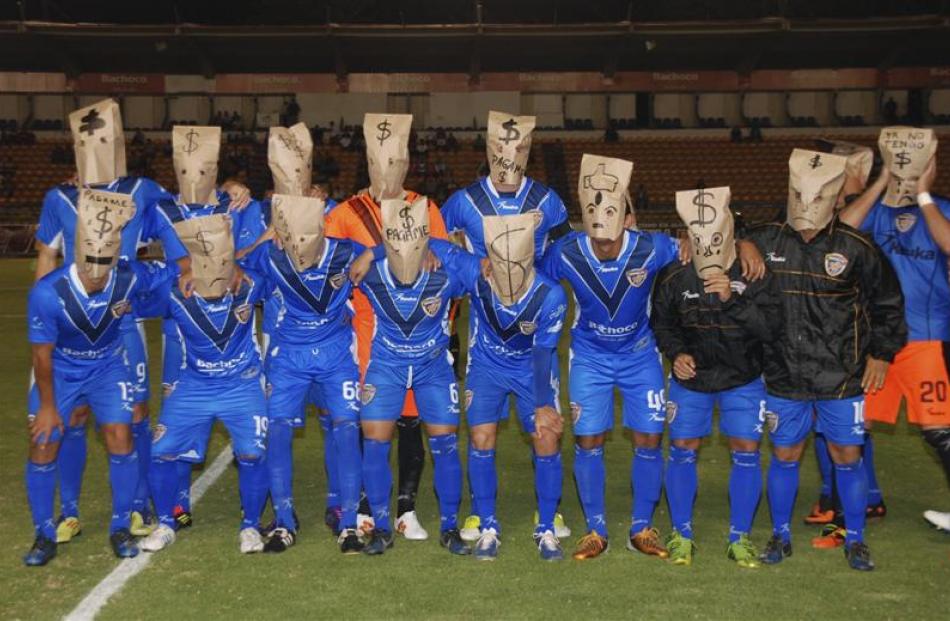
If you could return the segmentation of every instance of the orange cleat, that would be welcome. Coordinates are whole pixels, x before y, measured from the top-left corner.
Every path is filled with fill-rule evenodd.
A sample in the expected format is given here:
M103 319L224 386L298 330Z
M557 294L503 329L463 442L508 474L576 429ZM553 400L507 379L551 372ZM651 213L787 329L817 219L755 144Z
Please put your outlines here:
M832 549L840 547L844 545L846 536L846 532L845 528L837 526L833 524L828 524L822 530L821 534L812 539L812 547L818 549Z
M805 523L811 525L825 525L833 522L835 513L830 497L821 496L819 500L814 504L809 515L804 518Z
M608 550L608 542L607 538L602 536L593 531L580 538L572 555L575 560L586 560L596 558Z
M661 544L658 529L651 527L642 530L630 536L628 540L627 547L631 551L635 550L647 555L656 556L662 559L666 559L670 556L668 550Z

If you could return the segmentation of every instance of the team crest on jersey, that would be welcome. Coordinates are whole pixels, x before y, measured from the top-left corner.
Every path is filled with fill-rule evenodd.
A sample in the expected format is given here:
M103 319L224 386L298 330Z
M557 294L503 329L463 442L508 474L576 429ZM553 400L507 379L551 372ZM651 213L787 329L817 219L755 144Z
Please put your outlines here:
M582 408L579 404L575 402L571 402L570 407L572 419L574 424L577 424L580 418L582 412Z
M360 391L360 400L363 405L368 405L372 401L376 394L377 389L375 385L369 384L364 384Z
M532 321L519 321L518 325L520 332L524 335L529 336L533 334L536 330L537 326L536 322Z
M153 431L152 442L156 443L162 439L166 433L167 429L165 425L161 424L157 424Z
M627 271L626 276L630 285L634 287L640 287L645 282L647 275L647 271L643 268L635 268Z
M234 314L236 318L240 323L244 324L248 322L251 316L253 310L251 305L246 303L239 306L234 310Z
M766 427L770 433L774 433L777 429L779 424L779 415L776 413L768 410L765 414L765 421Z
M910 213L902 213L895 217L895 226L899 232L904 233L908 232L916 224L917 218L916 214Z
M121 300L111 306L110 310L114 318L119 318L128 313L132 311L131 304L128 300Z
M422 300L421 305L423 312L429 317L435 317L438 313L441 307L442 301L439 297L430 297Z
M344 272L340 272L330 277L329 281L333 289L339 289L343 286L346 276Z
M675 419L678 412L678 405L675 401L667 400L665 404L666 420L667 423L672 423Z
M828 275L832 277L836 277L843 273L847 267L848 263L848 258L839 253L830 253L825 255L824 264L825 270Z
M467 411L470 407L473 399L473 390L467 388L464 392L464 398L465 408Z

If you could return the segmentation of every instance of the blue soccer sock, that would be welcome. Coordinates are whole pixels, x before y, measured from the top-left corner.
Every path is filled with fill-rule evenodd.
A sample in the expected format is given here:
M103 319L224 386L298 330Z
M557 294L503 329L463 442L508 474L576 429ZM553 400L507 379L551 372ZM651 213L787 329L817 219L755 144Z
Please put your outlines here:
M652 526L653 514L662 492L663 476L663 461L661 448L652 448L636 447L631 464L631 474L633 497L630 534L635 533Z
M238 470L239 493L241 502L242 514L240 529L257 528L268 494L268 471L264 456L249 459L237 456Z
M826 439L824 435L817 432L814 436L814 448L821 480L821 486L820 495L827 498L831 498L833 493L832 489L833 465L828 448Z
M748 452L740 451L731 451L732 465L729 479L730 523L729 542L737 541L742 534L748 535L751 530L756 509L760 499L762 488L762 476L759 451ZM666 491L669 495L669 486Z
M178 526L174 516L174 510L179 483L178 469L183 462L190 468L192 463L154 458L150 463L149 474L149 480L153 501L159 522L164 525L176 531Z
M270 420L268 431L266 461L271 499L275 513L277 526L295 530L293 488L293 454L292 449L293 427L290 419L284 418Z
M872 506L883 502L883 498L876 475L874 452L874 443L870 432L865 432L864 436L863 455L863 462L866 473L868 488L867 506Z
M139 471L138 482L131 510L138 512L144 516L147 512L150 495L148 475L151 458L151 432L149 419L145 418L140 422L132 424L132 431L134 447L137 454Z
M182 461L175 461L177 480L177 491L175 504L181 507L184 512L191 512L191 478L193 466L190 462Z
M462 486L462 470L457 445L457 433L449 433L441 435L429 437L429 447L434 461L434 482L439 504L441 522L439 531L444 532L457 528L457 516L461 500Z
M835 472L839 495L844 513L846 533L846 544L863 541L868 493L868 485L867 474L864 464L860 460L846 464L835 464Z
M799 485L799 461L783 461L773 455L769 468L767 482L768 498L773 526L773 535L781 537L786 543L791 540L790 522Z
M79 502L84 472L87 459L87 425L74 427L67 427L61 441L57 459L60 487L61 515L68 517L79 517Z
M497 491L496 453L494 449L482 450L475 449L470 442L468 450L468 473L473 501L473 505L478 508L478 515L480 519L480 528L484 530L493 528L500 533L500 526L495 515Z
M535 488L538 506L539 521L535 532L540 534L548 530L554 533L554 520L561 495L563 484L563 468L560 451L550 455L534 455L535 475Z
M133 451L125 455L109 454L110 481L112 493L112 515L110 525L110 533L129 528L133 499L138 488L139 468L137 452Z
M28 501L32 516L36 535L41 535L52 541L56 541L56 525L53 518L55 493L58 465L56 461L46 464L37 464L28 460L25 471L25 482Z
M324 466L327 483L326 508L341 506L341 486L339 478L341 470L339 463L338 453L335 443L334 424L330 415L319 416L320 423L324 433Z
M590 449L585 449L575 444L574 474L580 500L585 515L588 532L596 532L603 537L607 537L607 526L605 514L605 484L606 476L604 462L604 450L602 446Z
M688 539L693 539L692 524L693 505L698 487L697 460L697 451L670 445L665 480L666 494L669 506L673 528L677 530L682 536Z
M372 511L376 529L385 532L391 532L390 501L393 479L389 462L391 447L391 441L379 441L366 438L363 442L363 460L362 464L363 480L363 486Z
M339 473L334 477L339 483L339 493L337 502L342 511L340 527L344 529L355 529L357 522L357 514L362 486L359 423L355 421L340 421L334 423L332 432L333 442L333 449L336 454L332 460ZM328 480L332 477L328 468Z

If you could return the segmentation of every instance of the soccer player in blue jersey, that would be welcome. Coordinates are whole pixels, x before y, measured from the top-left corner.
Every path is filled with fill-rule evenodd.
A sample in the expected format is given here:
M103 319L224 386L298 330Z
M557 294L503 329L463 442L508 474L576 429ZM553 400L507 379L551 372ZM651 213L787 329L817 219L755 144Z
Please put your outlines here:
M26 490L36 532L35 542L23 561L28 565L44 565L56 555L56 525L53 519L53 505L59 466L57 455L69 415L79 403L90 406L103 435L108 457L113 504L109 539L116 557L135 557L139 551L129 530L130 518L139 472L131 428L134 389L124 357L120 324L137 294L174 280L179 268L119 261L123 229L133 217L137 204L129 195L86 188L81 191L76 206L76 227L73 260L40 279L31 290L28 305L29 324L28 333L32 348L38 406L30 411L30 447L26 473Z
M841 212L841 220L872 235L895 269L905 300L905 315L909 332L909 342L897 355L889 369L883 389L867 396L866 420L893 424L898 414L901 398L907 398L908 421L920 425L924 438L936 451L950 481L950 362L950 279L947 274L950 254L950 201L930 193L936 174L936 138L932 130L906 127L882 128L879 144L885 164L880 178L859 198ZM930 511L925 512L925 518L939 528L950 531L950 512ZM866 446L864 459L869 458Z
M229 432L237 465L242 514L239 531L240 552L247 553L263 551L264 543L257 526L267 494L267 473L264 460L267 419L260 357L253 331L253 306L266 295L266 282L249 271L240 286L232 293L228 288L235 271L232 225L226 213L179 221L174 227L193 257L193 294L187 297L177 289L156 293L150 307L156 315L172 317L185 345L186 367L162 405L162 411L154 431L150 475L153 497L160 525L140 543L142 549L153 553L175 542L177 525L173 513L178 487L176 461L203 463L212 424L217 420L222 422Z

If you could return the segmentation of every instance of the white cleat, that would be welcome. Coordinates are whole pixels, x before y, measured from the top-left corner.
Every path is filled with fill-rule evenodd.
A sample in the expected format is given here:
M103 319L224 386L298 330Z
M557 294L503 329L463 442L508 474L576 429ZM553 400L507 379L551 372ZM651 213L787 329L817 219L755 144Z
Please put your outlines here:
M950 512L940 512L932 510L928 510L923 513L923 518L936 528L943 531L950 532Z
M375 523L374 519L371 515L363 514L357 514L357 533L360 537L367 536L373 532L375 528Z
M262 552L264 548L264 541L259 531L255 528L249 527L241 530L239 534L240 548L240 552L243 554Z
M426 540L429 536L427 532L422 526L419 521L415 511L408 511L399 516L395 524L397 532L401 533L407 540Z
M164 524L160 524L148 535L139 541L138 546L141 550L148 552L157 552L167 547L175 542L177 537L176 532L171 528Z

